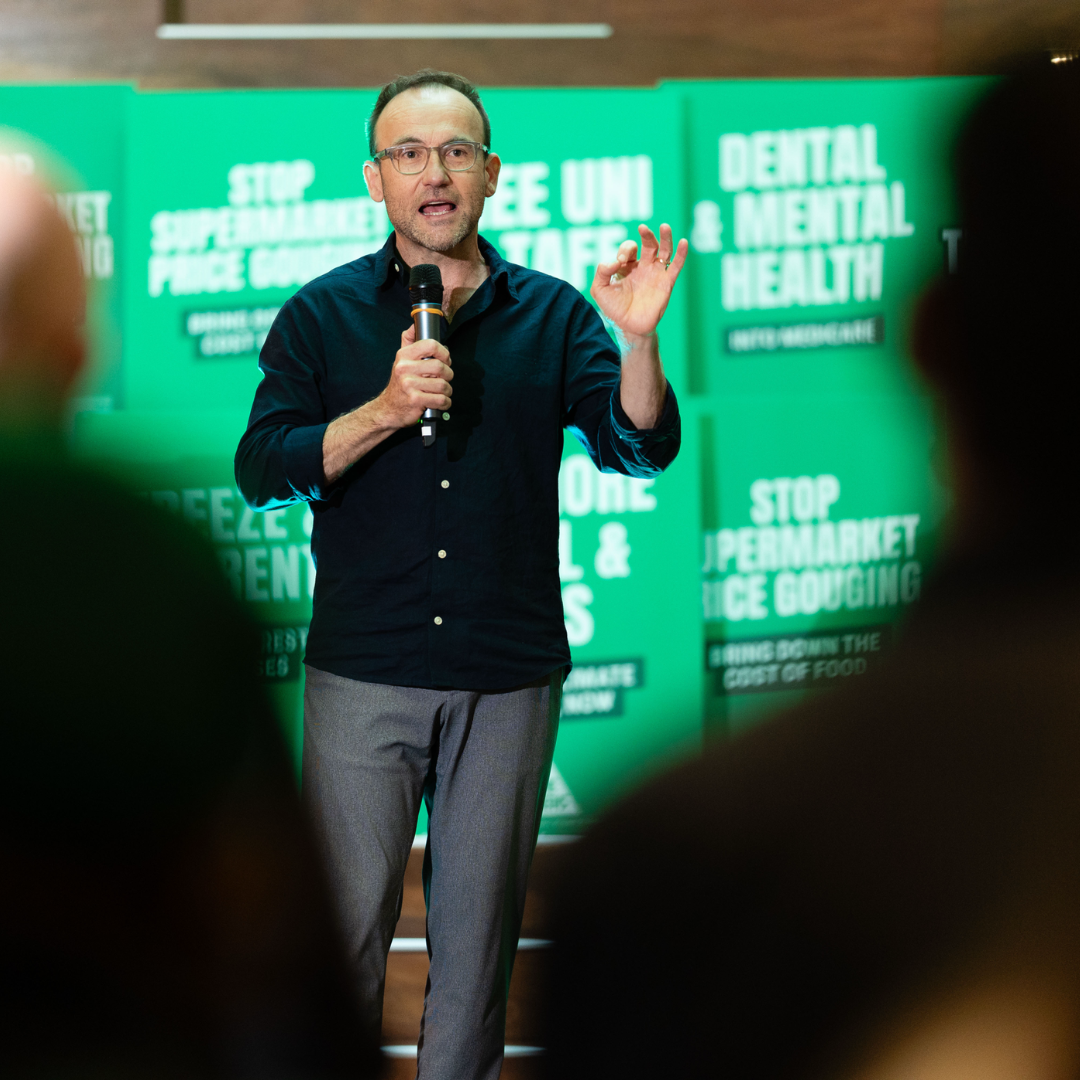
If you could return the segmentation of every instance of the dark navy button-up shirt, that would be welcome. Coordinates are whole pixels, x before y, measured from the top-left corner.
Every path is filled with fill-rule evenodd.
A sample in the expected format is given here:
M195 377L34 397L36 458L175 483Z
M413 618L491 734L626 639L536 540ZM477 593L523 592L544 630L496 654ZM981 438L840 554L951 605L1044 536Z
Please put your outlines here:
M280 310L260 354L263 376L235 460L237 484L252 508L265 509L308 500L313 512L312 550L317 572L306 662L317 668L356 680L431 688L490 690L516 687L570 663L561 602L558 541L558 478L565 426L573 430L600 470L654 477L674 459L680 444L679 409L669 386L663 416L655 429L638 431L619 406L619 355L595 310L566 282L508 263L481 237L479 246L491 274L442 330L454 372L451 419L439 419L437 443L423 447L419 426L399 430L366 454L333 484L324 479L322 445L327 423L377 396L387 386L402 332L411 325L408 273L391 237L381 251L335 269L300 289Z

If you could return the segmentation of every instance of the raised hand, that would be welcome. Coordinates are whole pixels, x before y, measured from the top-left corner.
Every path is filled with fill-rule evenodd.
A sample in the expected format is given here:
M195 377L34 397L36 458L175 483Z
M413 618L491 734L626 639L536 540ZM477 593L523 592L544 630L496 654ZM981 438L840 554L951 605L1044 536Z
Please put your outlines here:
M643 337L654 332L667 306L674 285L685 261L689 243L683 238L674 249L671 227L666 224L660 225L660 239L643 223L637 227L642 240L640 256L634 240L626 240L619 246L616 262L598 265L590 291L604 315L629 337Z

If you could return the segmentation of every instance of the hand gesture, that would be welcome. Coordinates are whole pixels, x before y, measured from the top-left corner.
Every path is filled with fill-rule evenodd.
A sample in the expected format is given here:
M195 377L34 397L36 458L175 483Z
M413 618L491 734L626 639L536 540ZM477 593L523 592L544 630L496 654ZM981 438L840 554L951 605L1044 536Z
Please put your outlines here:
M626 240L619 246L616 262L598 265L590 291L605 316L628 336L646 336L654 332L666 308L675 282L685 261L689 245L685 239L679 241L673 257L673 240L671 227L666 224L660 225L660 241L645 224L637 227L641 238L641 254L637 255L637 244L632 240Z
M451 381L453 377L448 350L443 345L432 340L415 341L415 327L410 326L402 335L400 348L396 355L389 383L377 400L380 413L389 426L400 428L417 423L425 409L447 410L450 406L452 392Z

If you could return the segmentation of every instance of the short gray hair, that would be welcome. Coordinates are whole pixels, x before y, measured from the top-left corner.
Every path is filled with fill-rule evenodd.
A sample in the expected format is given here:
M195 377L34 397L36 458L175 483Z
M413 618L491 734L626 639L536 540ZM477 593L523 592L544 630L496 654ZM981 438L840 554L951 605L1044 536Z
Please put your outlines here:
M374 156L377 151L375 132L377 121L387 104L396 96L407 90L426 85L441 85L446 86L462 94L475 106L483 122L483 145L491 147L491 130L490 121L475 85L467 79L455 73L426 68L411 75L397 77L383 87L378 96L367 123L367 134L370 154Z

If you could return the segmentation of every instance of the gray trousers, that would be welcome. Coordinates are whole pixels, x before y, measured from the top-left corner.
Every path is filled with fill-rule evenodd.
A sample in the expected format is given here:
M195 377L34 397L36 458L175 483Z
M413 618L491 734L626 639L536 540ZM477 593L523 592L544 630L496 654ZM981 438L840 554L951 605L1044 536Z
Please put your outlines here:
M535 846L557 730L563 670L522 688L499 692L442 691L359 682L308 667L304 704L303 793L324 855L367 1020L377 1037L380 1028L387 955L401 908L403 879L422 797L429 813L429 832L423 867L429 972L418 1052L418 1075L426 1080L497 1080L502 1066L507 995L523 912L528 873Z

